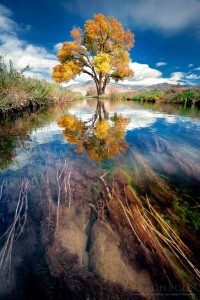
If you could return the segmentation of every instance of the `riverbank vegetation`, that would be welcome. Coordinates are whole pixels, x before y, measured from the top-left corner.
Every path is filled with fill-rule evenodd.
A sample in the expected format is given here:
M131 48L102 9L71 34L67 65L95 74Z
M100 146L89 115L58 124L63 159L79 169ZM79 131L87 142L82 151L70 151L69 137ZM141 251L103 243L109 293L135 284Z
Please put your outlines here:
M111 92L109 96L112 100L113 98L118 99L130 101L149 102L156 103L154 102L170 103L179 104L187 106L189 106L193 104L197 106L200 106L200 87L176 87L178 86L165 90L157 90L157 89L150 91L143 92L139 92L132 94L119 94Z
M158 89L150 89L152 90L144 89L145 90L140 89L133 92L119 92L118 88L114 86L109 86L106 94L100 96L101 99L108 99L114 101L133 101L145 103L160 103L179 104L187 106L195 105L196 106L200 106L200 87L198 86L188 87L176 85L164 90ZM96 92L94 87L89 87L86 93L86 97L97 97Z
M73 92L64 88L57 84L38 79L28 78L24 77L24 72L28 70L28 66L20 71L16 70L13 65L11 59L8 67L4 61L2 56L0 56L0 115L10 115L20 113L24 111L34 112L35 111L42 107L47 107L52 106L56 104L61 104L81 98L82 96L81 94Z

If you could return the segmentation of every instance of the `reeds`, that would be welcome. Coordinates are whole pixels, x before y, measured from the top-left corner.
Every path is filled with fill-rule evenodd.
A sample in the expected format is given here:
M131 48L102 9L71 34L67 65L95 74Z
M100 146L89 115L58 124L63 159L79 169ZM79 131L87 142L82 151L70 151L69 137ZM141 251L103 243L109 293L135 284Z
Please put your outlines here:
M196 259L192 252L169 223L165 220L164 216L166 212L162 206L163 199L155 200L159 197L170 200L175 199L176 195L170 188L167 183L156 174L142 157L135 153L135 166L134 164L135 177L128 178L127 184L121 183L118 178L116 182L115 177L110 185L104 177L100 178L104 188L104 194L107 199L107 205L111 216L115 224L118 226L130 252L136 251L141 253L147 264L151 268L152 274L159 273L169 285L173 286L174 280L182 284L183 288L190 293L195 290L200 278L200 272L198 269ZM153 196L153 189L149 188L149 196L140 194L137 187L138 181L141 185L142 179L153 186L154 186L156 197ZM159 193L156 192L156 188L160 189ZM129 236L132 231L132 238ZM124 172L124 176L128 175Z
M66 89L55 83L50 83L44 80L35 79L31 78L25 78L26 72L29 67L27 66L19 72L15 69L11 60L9 62L9 66L5 63L4 59L0 54L0 100L0 114L8 114L16 113L22 111L34 111L39 108L43 106L51 106L55 104L63 103L75 100L82 99L83 95Z
M0 251L0 267L1 277L4 273L8 275L8 279L10 280L11 263L12 259L12 253L15 240L17 240L23 232L26 224L27 223L28 207L28 196L29 184L28 179L23 179L20 186L19 191L18 199L16 205L13 221L6 231L1 237L0 240L4 240L4 242L3 246ZM3 181L0 191L0 200L2 196L2 193L5 181Z
M44 175L43 182L45 189L45 197L44 201L47 201L48 205L48 218L47 216L48 223L48 227L51 222L54 213L56 210L56 225L55 227L57 232L59 230L60 220L60 216L62 212L61 205L67 205L68 209L70 209L72 202L71 178L73 170L73 165L65 161L63 163L59 160L57 164L55 169L53 169L49 166L46 166L46 174Z

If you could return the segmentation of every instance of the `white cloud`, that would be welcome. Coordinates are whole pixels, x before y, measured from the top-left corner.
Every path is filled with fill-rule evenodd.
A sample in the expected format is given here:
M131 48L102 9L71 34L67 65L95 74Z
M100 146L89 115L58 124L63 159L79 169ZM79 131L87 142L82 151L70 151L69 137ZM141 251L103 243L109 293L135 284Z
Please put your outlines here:
M178 81L182 79L186 76L186 74L182 72L175 72L171 73L171 80Z
M79 14L87 18L92 16L92 14L98 11L102 12L107 15L114 15L118 19L123 22L124 25L143 30L149 29L167 34L173 35L188 28L193 29L198 28L200 16L200 0L166 0L168 1L160 0L126 0L121 6L121 0L115 0L114 6L112 1L102 0L98 3L94 1L84 6L81 0L75 0L64 4L67 11L72 11L76 10Z
M198 76L195 74L191 74L185 77L188 79L195 79L193 80L197 79L195 80L200 79L200 76Z
M150 0L144 0L140 1L136 1L135 10L131 15L135 18L136 22L141 23L141 19L143 28L154 29L160 31L174 33L172 32L180 31L190 26L196 22L197 23L199 19L200 15L200 4L198 0L170 0L166 1L154 0L148 1Z
M11 10L10 10L5 6L1 4L0 5L0 32L8 32L13 33L14 29L15 31L19 29L19 25L14 21L11 18L12 14Z
M189 67L193 67L193 64L191 63L187 66Z
M167 63L165 62L157 62L156 65L158 67L167 65Z
M193 70L197 70L200 71L200 67L196 68Z
M185 74L181 72L176 72L171 74L171 77L167 78L166 77L162 77L162 73L158 70L152 68L147 64L142 64L138 63L134 62L136 63L131 63L131 67L134 72L134 77L125 80L121 83L124 84L139 85L146 86L151 85L164 83L175 84L179 83L179 81L183 78Z
M30 77L50 79L53 67L57 64L57 60L55 55L50 53L43 47L35 46L23 40L19 39L17 32L18 30L23 29L16 23L11 19L12 12L4 6L0 4L0 54L4 56L5 63L11 59L17 69L22 69L27 65L31 66L30 67L29 71L25 72L25 75Z
M134 71L134 81L140 81L149 78L158 78L162 76L162 73L158 70L151 68L150 68L148 64L142 64L135 62L130 64L131 69ZM130 80L132 80L131 78Z
M57 53L59 51L63 43L61 42L54 45L54 49Z

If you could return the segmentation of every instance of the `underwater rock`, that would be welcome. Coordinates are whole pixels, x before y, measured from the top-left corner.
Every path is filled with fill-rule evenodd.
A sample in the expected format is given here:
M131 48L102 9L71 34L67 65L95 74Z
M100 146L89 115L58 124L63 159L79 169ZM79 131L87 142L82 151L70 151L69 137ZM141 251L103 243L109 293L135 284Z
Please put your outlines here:
M149 274L146 270L142 268L137 264L133 267L128 259L126 255L126 251L123 252L120 246L120 238L118 234L99 220L97 220L93 226L92 231L91 242L91 246L89 256L89 269L102 277L105 280L122 285L126 289L137 290L140 294L148 299L155 299L152 292L153 290L153 284Z
M60 242L63 248L67 249L69 252L74 254L78 256L80 265L83 267L87 268L87 257L88 255L86 251L87 245L87 240L88 238L86 232L89 220L88 216L90 213L90 208L86 206L79 210L78 210L73 207L69 208L71 209L66 209L66 212L64 213L65 217L63 217L63 221L57 233L56 237Z

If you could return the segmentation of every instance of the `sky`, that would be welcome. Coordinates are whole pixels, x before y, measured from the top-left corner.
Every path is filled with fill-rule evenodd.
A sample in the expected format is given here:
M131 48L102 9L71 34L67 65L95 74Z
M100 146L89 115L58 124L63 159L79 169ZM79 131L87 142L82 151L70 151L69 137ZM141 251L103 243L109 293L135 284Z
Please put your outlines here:
M64 41L70 41L70 30L79 26L83 28L84 24L87 19L92 19L94 14L102 13L108 16L113 16L120 21L125 29L129 29L135 34L135 44L130 53L131 61L131 67L136 75L132 78L126 79L121 84L141 85L145 86L167 82L173 84L200 85L200 0L103 0L99 1L91 0L23 0L0 0L0 55L3 55L5 61L12 59L16 68L21 69L28 65L31 67L24 75L36 78L44 78L50 81L53 67L57 64L56 54ZM84 74L76 77L75 82L84 82L90 79ZM74 81L69 82L71 85Z

